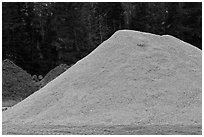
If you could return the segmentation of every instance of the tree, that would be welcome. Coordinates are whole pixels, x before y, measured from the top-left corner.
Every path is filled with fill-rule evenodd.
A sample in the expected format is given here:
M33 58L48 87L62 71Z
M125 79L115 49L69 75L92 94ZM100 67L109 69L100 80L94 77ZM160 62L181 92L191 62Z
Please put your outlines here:
M44 75L51 69L60 64L64 63L69 65L74 63L88 54L92 51L105 40L109 38L115 31L122 29L128 29L153 33L161 35L167 34L175 36L200 48L202 48L202 3L162 3L154 2L150 3L134 2L124 2L120 3L114 2L107 3L97 2L90 2L80 3L70 2L66 3L50 2L13 2L8 3L4 2L2 4L2 41L3 59L10 59L18 65L32 74L39 74Z

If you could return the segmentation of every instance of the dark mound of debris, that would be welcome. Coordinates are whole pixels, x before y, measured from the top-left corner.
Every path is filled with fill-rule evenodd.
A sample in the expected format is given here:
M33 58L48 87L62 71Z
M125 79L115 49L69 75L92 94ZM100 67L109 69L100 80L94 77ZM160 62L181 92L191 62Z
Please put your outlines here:
M53 69L47 73L47 75L39 82L40 88L44 87L45 85L51 81L64 72L69 68L72 66L70 65L71 66L64 64L62 64L58 66Z
M11 61L7 59L5 59L2 64L2 97L3 101L12 100L21 100L25 98L37 90L38 90L38 88L35 82L34 83L30 74L29 74L21 68L16 65Z

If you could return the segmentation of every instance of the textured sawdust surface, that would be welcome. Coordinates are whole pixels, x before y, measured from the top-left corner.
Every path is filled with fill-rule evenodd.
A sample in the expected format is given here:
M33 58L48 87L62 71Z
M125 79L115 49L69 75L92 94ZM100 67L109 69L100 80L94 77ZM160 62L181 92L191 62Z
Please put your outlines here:
M103 125L104 128L113 127L115 135L120 133L117 125L121 125L125 132L127 126L131 127L135 134L155 134L161 128L163 134L177 134L176 131L180 134L190 134L195 131L197 134L201 134L202 110L202 58L201 51L191 45L171 36L161 36L129 30L122 30L117 32L86 57L82 59L61 75L49 83L44 87L13 107L3 112L3 132L6 134L17 134L24 133L25 125L30 129L36 129L30 127L35 126L37 131L41 124L48 128L49 133L53 133L56 127L64 126L65 128L72 127L76 127L72 134L78 134L78 127L83 129L83 126L87 127L87 130L92 129L91 133L95 133L91 127L96 127L96 134L102 134L96 125ZM20 128L21 126L23 131L19 133L11 131L15 127ZM138 125L143 126L142 131L137 132Z

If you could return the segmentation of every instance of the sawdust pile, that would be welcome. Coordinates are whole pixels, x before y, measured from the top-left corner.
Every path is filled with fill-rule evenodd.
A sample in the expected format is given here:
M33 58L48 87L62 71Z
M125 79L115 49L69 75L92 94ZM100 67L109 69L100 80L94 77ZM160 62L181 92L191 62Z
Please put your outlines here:
M187 125L196 124L201 124L202 119L202 75L202 62L201 51L191 45L171 36L161 36L129 30L122 30L117 32L90 54L81 60L61 75L49 83L44 87L12 108L3 113L3 121L18 124L31 124L38 125L42 124L53 125L96 125L100 124L109 125L125 125L138 124L142 125L151 124L172 124L170 125L181 124Z
M71 67L65 64L60 64L60 65L56 67L47 73L45 77L39 82L40 88L44 87L45 85L51 81L64 72L69 68Z
M11 61L7 59L5 59L2 63L2 99L5 100L16 100L23 99L31 94L37 90L38 88L32 80L32 78L30 74L29 74L21 68L16 65Z

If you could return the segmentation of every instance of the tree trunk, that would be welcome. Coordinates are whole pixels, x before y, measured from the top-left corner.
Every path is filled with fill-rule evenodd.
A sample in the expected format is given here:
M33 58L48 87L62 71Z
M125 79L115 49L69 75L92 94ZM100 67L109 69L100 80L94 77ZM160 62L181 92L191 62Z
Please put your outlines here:
M90 44L88 48L89 49L93 47L94 46L91 34L92 32L91 18L91 11L88 16L88 29L89 27L88 34L88 39Z
M103 41L102 30L102 25L101 21L102 23L102 18L100 14L99 16L99 29L100 39L100 43L104 42Z
M42 42L44 42L44 36L45 34L43 26L42 19L40 19L40 26L41 30Z
M129 3L125 2L127 3L123 2L121 3L121 7L122 7L124 11L123 15L125 28L129 29L131 24L131 18L133 10L133 5L132 7L131 3Z
M74 35L75 43L74 41L75 48L77 52L80 52L80 50L77 44L77 35L76 31L74 31Z

